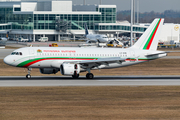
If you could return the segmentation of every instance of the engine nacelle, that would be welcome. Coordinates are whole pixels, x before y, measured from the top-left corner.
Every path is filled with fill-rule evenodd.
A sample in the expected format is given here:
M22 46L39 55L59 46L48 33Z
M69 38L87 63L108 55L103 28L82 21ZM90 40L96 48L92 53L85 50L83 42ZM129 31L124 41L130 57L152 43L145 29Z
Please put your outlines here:
M65 63L60 66L60 71L62 75L70 75L79 74L80 72L80 65L78 64L73 64Z
M39 69L42 74L56 74L59 70L55 68L41 68Z

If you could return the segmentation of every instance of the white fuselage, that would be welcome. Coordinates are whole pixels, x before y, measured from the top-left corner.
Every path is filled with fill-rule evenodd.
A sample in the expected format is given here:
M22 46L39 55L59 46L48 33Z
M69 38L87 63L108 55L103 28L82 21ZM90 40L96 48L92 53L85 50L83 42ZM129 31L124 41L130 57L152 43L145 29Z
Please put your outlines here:
M25 48L21 48L16 50L10 55L5 58L4 57L4 62L9 65L17 67L36 68L59 68L62 63L67 62L89 60L95 60L99 58L111 58L115 57L126 58L125 62L120 63L118 60L117 63L108 64L104 64L100 66L97 68L92 68L94 69L103 68L101 69L109 68L113 68L125 66L139 63L154 59L155 59L166 56L166 53L165 53L150 57L146 57L146 55L159 53L160 51L141 50L137 49L133 49L129 48L129 49L109 48L83 48L63 47L29 47Z

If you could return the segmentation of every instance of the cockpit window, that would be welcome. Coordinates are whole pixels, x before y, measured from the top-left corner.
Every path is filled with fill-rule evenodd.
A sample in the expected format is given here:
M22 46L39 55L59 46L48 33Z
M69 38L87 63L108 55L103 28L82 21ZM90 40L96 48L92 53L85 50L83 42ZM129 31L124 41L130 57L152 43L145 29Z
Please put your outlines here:
M12 52L11 55L22 55L22 52Z
M14 55L15 53L16 52L12 52L11 55Z

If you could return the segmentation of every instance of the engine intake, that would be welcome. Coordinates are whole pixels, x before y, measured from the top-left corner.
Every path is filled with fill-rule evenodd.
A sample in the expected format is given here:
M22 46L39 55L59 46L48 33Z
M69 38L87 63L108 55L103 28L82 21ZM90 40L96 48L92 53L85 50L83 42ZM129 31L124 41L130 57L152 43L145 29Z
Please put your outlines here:
M39 69L42 74L56 74L59 70L55 68L41 68Z
M79 74L80 72L80 65L78 64L73 64L65 63L60 66L60 70L62 75L70 75Z

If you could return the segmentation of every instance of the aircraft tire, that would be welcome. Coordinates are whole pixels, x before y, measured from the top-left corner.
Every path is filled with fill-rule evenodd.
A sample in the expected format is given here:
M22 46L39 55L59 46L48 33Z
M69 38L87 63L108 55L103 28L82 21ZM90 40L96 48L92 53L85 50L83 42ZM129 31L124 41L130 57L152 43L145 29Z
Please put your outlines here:
M28 73L26 76L27 79L30 79L31 77L30 73L29 75Z
M86 76L87 79L93 79L94 77L95 76L91 73L87 73Z

